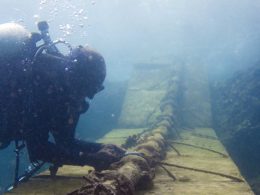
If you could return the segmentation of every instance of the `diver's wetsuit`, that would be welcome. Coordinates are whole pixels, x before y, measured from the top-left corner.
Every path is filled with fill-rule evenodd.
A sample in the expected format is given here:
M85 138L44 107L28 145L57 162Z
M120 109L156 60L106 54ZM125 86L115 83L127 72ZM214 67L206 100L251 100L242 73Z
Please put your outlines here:
M67 67L71 61L64 62L60 59L53 58L42 55L32 66L25 63L10 63L14 66L13 68L7 67L3 68L2 75L5 71L6 80L2 82L1 101L6 105L1 104L1 113L5 113L6 132L11 132L9 139L17 137L17 132L21 132L21 136L25 139L31 161L41 160L59 164L66 164L83 165L85 164L94 165L96 159L91 157L91 153L95 153L102 148L101 144L82 141L74 139L76 125L79 119L80 114L86 112L88 108L88 104L83 97L78 95L77 86L73 86L73 81L70 82L65 79L73 74ZM54 136L55 143L48 141L50 132ZM30 72L30 67L33 70ZM3 76L1 80L3 81Z
M90 165L99 170L106 168L112 163L120 159L126 153L123 149L111 144L101 144L82 141L75 139L75 128L81 114L87 111L89 105L85 100L86 97L92 99L96 93L103 89L103 84L106 74L106 69L105 62L102 56L93 50L79 46L71 50L69 56L63 56L51 43L47 34L41 30L42 35L27 32L22 26L12 23L0 25L0 136L0 149L7 147L12 140L25 140L31 161L33 162L40 160L53 163L57 166L65 164L82 165ZM38 47L35 44L43 38L45 45ZM49 134L53 135L54 141L49 141Z
M91 153L95 153L101 149L102 145L97 143L93 143L77 140L75 138L75 128L81 114L87 111L89 105L85 100L85 96L79 96L81 86L77 85L74 85L73 81L66 79L74 73L69 68L71 61L65 62L59 59L47 57L42 56L34 65L33 83L32 118L30 128L25 138L31 159L33 161L38 159L49 162L54 162L64 164L75 164L82 165L86 164L93 165L92 159L87 156ZM54 138L55 144L48 142L49 132L51 132Z

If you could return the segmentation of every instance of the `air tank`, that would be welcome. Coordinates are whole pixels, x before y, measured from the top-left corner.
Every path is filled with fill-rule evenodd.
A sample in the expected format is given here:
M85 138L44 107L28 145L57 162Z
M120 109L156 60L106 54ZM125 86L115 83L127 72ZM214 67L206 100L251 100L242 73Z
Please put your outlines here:
M22 25L14 23L6 23L4 24L0 24L0 58L6 58L6 59L14 57L18 57L23 56L30 39L31 33L27 30Z

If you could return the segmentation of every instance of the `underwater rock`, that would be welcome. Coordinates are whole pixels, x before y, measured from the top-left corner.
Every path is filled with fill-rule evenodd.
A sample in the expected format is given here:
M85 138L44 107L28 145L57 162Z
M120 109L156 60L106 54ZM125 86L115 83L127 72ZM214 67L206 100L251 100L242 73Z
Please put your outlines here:
M255 180L260 177L260 169L259 165L260 157L259 151L260 145L260 92L260 68L258 63L256 65L246 70L237 73L227 81L212 85L213 119L215 128L223 143L224 143L233 159L239 167L242 173L250 183L254 183L254 186L252 186L256 193L260 193L259 188L256 192L256 184ZM258 186L260 186L260 182L258 182Z

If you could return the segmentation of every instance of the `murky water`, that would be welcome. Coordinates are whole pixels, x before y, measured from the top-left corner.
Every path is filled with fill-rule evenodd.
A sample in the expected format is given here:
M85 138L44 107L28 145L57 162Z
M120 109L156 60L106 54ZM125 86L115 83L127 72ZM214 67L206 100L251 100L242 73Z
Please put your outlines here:
M85 114L81 115L77 128L75 136L81 139L93 141L103 136L112 129L122 126L120 115L124 105L128 84L133 76L132 73L136 66L142 64L144 69L151 69L150 74L155 75L151 68L158 65L177 65L181 67L179 76L181 89L178 95L177 104L178 125L182 128L208 127L215 128L216 132L239 167L242 173L255 189L259 189L260 170L258 164L260 157L258 150L259 146L260 90L259 60L260 42L260 15L260 2L249 0L220 0L216 1L208 0L108 0L28 0L24 1L2 0L0 4L0 24L14 22L25 27L28 32L38 32L37 23L41 21L47 21L49 25L49 33L52 40L66 41L73 49L79 45L90 47L101 53L105 60L107 68L107 74L105 82L105 90L96 95L94 99L90 101L90 110ZM2 190L14 180L15 159L14 142L10 146L0 151L0 185ZM3 43L6 35L0 33L0 71L5 72L0 83L8 82L11 86L12 80L3 80L7 78L13 78L13 71L8 77L4 65L4 58L15 48L3 47ZM27 151L23 149L21 156L21 164L20 171L22 174L29 163ZM156 84L149 84L149 90L166 87L163 80ZM69 49L66 44L59 44L58 49L65 55L69 55ZM0 132L4 127L4 120L6 109L1 109ZM1 97L4 97L5 89L1 84ZM23 71L18 68L14 71L27 72L26 65ZM41 105L45 102L45 98L39 98ZM140 79L148 77L146 75L139 75ZM155 99L162 96L155 95L150 97ZM19 110L19 106L13 105L6 108L15 107ZM135 90L143 88L137 84ZM13 119L11 124L21 121ZM132 106L126 107L130 110L136 107ZM41 45L44 41L40 41L37 46ZM29 59L24 59L23 65ZM126 126L131 127L129 121ZM153 114L148 115L153 119ZM157 111L151 109L151 113ZM5 102L1 100L1 105Z

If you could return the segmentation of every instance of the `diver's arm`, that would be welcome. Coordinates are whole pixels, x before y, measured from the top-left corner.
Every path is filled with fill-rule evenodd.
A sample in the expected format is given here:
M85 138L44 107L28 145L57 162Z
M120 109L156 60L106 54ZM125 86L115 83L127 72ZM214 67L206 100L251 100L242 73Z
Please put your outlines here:
M91 156L99 151L103 146L103 144L75 139L75 132L76 126L78 122L80 114L88 110L88 104L84 101L79 104L75 104L79 106L67 105L69 106L65 109L71 112L66 114L62 109L60 112L58 111L59 118L54 119L56 122L52 128L51 132L55 140L56 147L60 149L61 156L63 157L61 164L68 164L75 163L83 165L88 164L89 157L86 156L90 155Z
M65 122L67 125L63 126L65 128L70 128L70 131L66 131L68 129L63 129L64 131L60 131L58 134L54 134L54 136L56 143L49 141L49 131L52 127L51 123L46 121L56 120L49 117L44 120L40 117L36 117L31 125L32 127L28 129L25 133L25 139L30 159L33 162L40 160L56 164L67 164L80 165L84 164L80 155L80 151L74 139L74 129L75 125L70 120ZM42 116L46 116L48 113L38 113ZM58 127L62 128L62 126ZM76 119L73 120L77 121ZM86 147L89 148L91 147Z
M56 123L56 128L52 132L53 136L55 140L55 143L48 141L48 132L43 131L51 128L46 126L40 126L42 127L29 136L27 136L26 141L31 161L35 161L40 160L47 162L53 163L59 165L89 165L94 167L100 170L108 167L112 163L120 159L124 152L119 148L113 145L106 145L98 143L91 142L87 142L82 140L78 140L74 138L75 128L79 118L79 113L76 114L65 116L61 118L63 122L59 123Z
M48 141L41 141L33 139L27 139L26 142L31 162L35 162L39 160L46 162L52 163L56 166L69 165L78 165L82 166L87 165L92 166L98 171L109 168L111 164L121 159L124 155L125 151L118 147L114 145L107 145L96 143L88 142L76 140L70 145L63 146L55 144Z
M98 150L102 148L102 144L87 142L82 141L78 140L69 140L69 142L62 144L60 143L58 144L48 141L48 138L44 136L44 137L39 134L35 134L26 137L25 139L30 159L33 163L39 160L55 164L63 165L67 164L68 165L84 165L89 164L89 160L91 160L88 155L92 152L94 153L98 151Z
M80 115L88 110L89 106L88 102L85 101L85 99L80 99L82 100L72 101L71 99L70 103L60 107L60 110L57 110L57 112L54 117L53 121L55 121L55 123L51 129L51 132L55 140L56 144L62 147L72 147L85 153L91 153L96 152L100 149L101 145L102 144L75 139L75 135L76 127L78 123Z
M87 165L95 167L95 169L100 170L104 169L109 167L111 163L119 160L124 155L125 151L121 149L121 148L111 144L104 144L92 142L88 142L83 140L79 140L74 138L75 128L79 118L80 113L76 113L78 114L71 115L68 124L58 127L59 131L53 133L57 147L61 148L65 151L70 150L71 156L66 155L66 160L64 157L60 163L61 164L68 164Z

